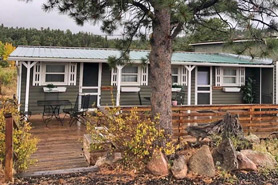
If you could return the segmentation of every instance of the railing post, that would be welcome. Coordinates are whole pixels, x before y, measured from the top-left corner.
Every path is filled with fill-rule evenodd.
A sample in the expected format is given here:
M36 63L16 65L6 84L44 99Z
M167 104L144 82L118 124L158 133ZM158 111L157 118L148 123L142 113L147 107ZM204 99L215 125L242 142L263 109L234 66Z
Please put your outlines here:
M10 112L9 114L5 114L5 119L6 123L5 128L5 181L8 182L12 182L13 180L13 172L12 174L13 168L13 143L12 139L13 133L13 120L12 115Z
M182 127L181 129L182 122L181 124L182 120L182 115L181 117L182 111L181 110L177 111L179 112L179 127L178 125L179 129L178 127L179 136L178 136L180 140L181 135L181 131Z
M250 119L249 124L252 124L253 120L253 115L254 109L252 106L249 110L250 116L249 117ZM250 133L252 129L252 126L249 126L249 130L248 133Z

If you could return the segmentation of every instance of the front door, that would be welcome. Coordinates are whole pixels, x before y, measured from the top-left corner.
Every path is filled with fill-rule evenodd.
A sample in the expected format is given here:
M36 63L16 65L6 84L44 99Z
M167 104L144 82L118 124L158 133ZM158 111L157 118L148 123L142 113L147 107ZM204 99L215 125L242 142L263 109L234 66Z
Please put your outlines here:
M197 67L196 72L196 98L197 98L195 103L198 105L211 104L211 94L212 74L211 67Z
M81 84L79 93L80 95L79 101L80 103L80 107L81 109L94 108L98 106L99 104L99 96L100 92L99 83L99 68L101 64L95 63L81 63L81 67L80 68L81 74L80 78L81 78L80 84Z

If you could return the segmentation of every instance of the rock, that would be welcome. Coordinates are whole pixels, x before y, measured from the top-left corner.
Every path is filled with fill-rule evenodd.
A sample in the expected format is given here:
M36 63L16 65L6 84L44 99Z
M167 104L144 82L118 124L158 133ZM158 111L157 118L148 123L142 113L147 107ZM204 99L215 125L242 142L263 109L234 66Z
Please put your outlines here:
M147 165L147 169L154 175L163 176L168 176L169 174L168 164L166 159L165 158L165 157L161 151L155 150L150 160Z
M193 150L195 149L189 149L185 150L177 151L177 153L176 154L180 156L182 156L186 159L185 160L187 164L189 160L195 151Z
M113 162L114 163L122 159L122 156L120 152L115 152L113 155L112 163Z
M260 138L254 134L251 134L247 136L246 135L245 139L252 143L254 143L259 144L260 142Z
M234 147L230 139L229 138L225 138L218 146L216 149L214 149L212 153L215 164L217 164L222 168L227 171L230 171L238 169L238 164L236 152Z
M105 164L111 165L116 162L122 159L122 156L120 152L116 152L111 155L105 154L107 155L98 158L95 163L95 166L99 167Z
M178 159L177 159L173 161L173 165L171 169L173 176L178 179L182 179L186 177L188 169L187 167L186 160L185 156L181 155L183 156L179 156Z
M250 150L241 150L241 153L251 160L251 161L257 165L257 167L261 167L271 169L276 168L274 167L278 164L277 163L273 156L269 153L264 153L256 151Z
M100 157L96 160L95 165L95 166L100 167L106 164L111 165L112 163L112 161L110 160L105 156L101 157Z
M257 167L256 164L243 154L241 152L237 152L238 168L240 170L256 171L257 171Z
M212 177L215 175L215 168L212 156L208 146L207 145L203 145L199 150L197 150L195 154L193 154L189 161L189 169L193 172L198 174L201 175Z

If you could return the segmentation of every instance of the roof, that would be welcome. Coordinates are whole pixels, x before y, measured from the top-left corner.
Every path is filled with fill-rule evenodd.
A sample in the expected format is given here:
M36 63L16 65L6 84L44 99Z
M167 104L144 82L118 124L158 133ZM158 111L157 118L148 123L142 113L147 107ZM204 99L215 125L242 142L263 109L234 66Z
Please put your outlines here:
M195 46L210 45L215 45L227 43L227 41L210 41L208 42L203 42L188 44L191 46ZM234 40L231 42L236 43L249 42L256 41L253 39L245 39L243 40Z
M121 51L114 49L104 49L86 48L64 47L52 47L30 46L19 46L9 55L9 60L18 61L47 61L60 62L64 61L79 62L107 62L109 56L120 57ZM174 52L172 56L172 63L175 64L191 63L195 64L195 63L228 64L251 65L268 65L272 64L272 59L251 59L250 57L219 53L212 54L210 53L182 52ZM129 55L131 61L139 61L143 58L147 58L150 51L143 50L132 50Z

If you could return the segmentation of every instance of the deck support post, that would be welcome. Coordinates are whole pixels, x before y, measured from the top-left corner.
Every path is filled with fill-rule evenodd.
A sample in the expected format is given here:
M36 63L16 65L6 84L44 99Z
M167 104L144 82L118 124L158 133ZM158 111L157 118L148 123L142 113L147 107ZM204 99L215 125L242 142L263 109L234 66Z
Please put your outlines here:
M196 66L190 65L185 65L184 67L187 69L188 73L187 88L187 105L191 105L191 77L192 75L191 76L192 69L193 71Z
M117 91L116 102L116 106L120 106L120 95L121 87L121 83L122 69L124 66L117 65Z
M5 182L13 182L13 145L13 138L12 140L13 132L13 121L12 114L10 113L4 115L5 117L6 126L5 133Z
M27 111L28 113L29 101L29 97L30 81L30 73L31 69L37 62L30 63L32 62L28 61L27 63L25 62L21 63L27 68L26 86L25 99L25 104L24 113L25 111L27 115L28 114Z

